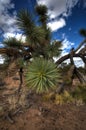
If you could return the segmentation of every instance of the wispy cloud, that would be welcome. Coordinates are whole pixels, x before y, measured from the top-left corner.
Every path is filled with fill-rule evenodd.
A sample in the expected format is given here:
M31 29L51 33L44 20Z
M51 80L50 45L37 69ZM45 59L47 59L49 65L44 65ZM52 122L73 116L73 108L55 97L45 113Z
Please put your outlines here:
M67 38L65 38L62 43L63 47L62 45L62 50L67 50L65 51L69 50L68 51L73 47L74 47L74 43L69 41Z
M83 7L86 8L86 0L83 0Z
M12 0L0 0L0 32L1 30L4 34L5 31L5 33L9 32L13 32L17 30L15 23L16 21L16 13L14 10L11 14L9 11L10 9L14 9L15 5L10 1Z
M79 0L78 5L79 8L80 6L84 8L86 8L86 0Z
M67 30L71 31L73 29L71 27Z

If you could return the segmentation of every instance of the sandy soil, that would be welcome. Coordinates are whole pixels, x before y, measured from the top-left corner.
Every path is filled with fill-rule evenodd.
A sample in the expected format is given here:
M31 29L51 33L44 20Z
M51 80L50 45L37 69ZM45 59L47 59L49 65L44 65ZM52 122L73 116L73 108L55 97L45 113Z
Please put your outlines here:
M0 119L0 130L86 130L86 105L78 106L71 104L57 105L52 102L44 102L41 95L37 95L33 93L28 96L28 102L30 105L30 107L26 109L22 109L16 116L12 117L14 121L14 123L12 124L6 119ZM12 78L10 79L6 79L7 83L7 87L11 90L11 88L15 88L15 85L18 89L19 81L17 80L18 81L13 81ZM0 90L0 97L2 92L4 94L6 93L6 89L5 91ZM8 94L8 89L7 92ZM4 98L3 101L5 100ZM2 100L1 98L0 100Z
M14 117L14 122L15 120L14 124L11 124L6 120L0 122L0 130L86 130L86 106L72 106L68 105L56 106L57 105L47 103L47 104L43 105L45 104L40 105L42 109L42 111L40 111L40 109L35 106L35 107L33 106L27 110L25 111L21 111L23 112Z

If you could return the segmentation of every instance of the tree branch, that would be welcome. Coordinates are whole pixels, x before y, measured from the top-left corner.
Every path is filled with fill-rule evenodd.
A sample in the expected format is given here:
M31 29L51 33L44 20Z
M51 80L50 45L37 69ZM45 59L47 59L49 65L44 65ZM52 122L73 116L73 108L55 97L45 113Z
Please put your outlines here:
M57 60L56 63L58 65L62 63L64 61L70 58L70 54L68 54L64 56ZM78 54L74 54L73 57L78 57L82 58L82 56L80 53L76 53ZM84 55L83 53L83 56L86 56L86 52Z

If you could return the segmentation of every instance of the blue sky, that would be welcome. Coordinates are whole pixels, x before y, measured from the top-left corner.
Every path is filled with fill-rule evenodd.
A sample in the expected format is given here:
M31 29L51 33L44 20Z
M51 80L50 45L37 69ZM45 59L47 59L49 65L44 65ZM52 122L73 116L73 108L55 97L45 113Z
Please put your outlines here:
M81 28L85 28L86 30L86 0L20 0L0 0L0 47L2 47L2 43L3 39L5 39L9 37L16 37L17 39L21 38L24 40L25 40L25 36L22 37L21 30L20 32L15 24L16 22L16 18L18 11L22 9L23 8L28 9L31 14L34 15L34 6L37 4L45 4L48 8L48 12L49 20L47 24L51 29L52 33L52 39L62 40L63 38L63 54L66 54L71 48L72 47L76 48L78 45L83 39L84 38L80 36L79 31Z

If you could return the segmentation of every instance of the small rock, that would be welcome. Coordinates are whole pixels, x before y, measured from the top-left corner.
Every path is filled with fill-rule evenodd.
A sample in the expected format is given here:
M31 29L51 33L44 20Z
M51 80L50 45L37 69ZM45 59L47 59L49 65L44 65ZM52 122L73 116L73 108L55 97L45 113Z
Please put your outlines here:
M41 112L38 112L38 116L41 116Z

